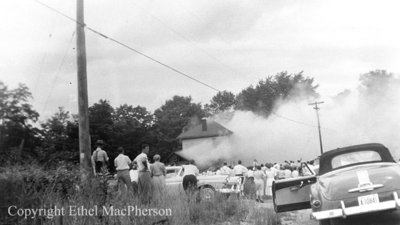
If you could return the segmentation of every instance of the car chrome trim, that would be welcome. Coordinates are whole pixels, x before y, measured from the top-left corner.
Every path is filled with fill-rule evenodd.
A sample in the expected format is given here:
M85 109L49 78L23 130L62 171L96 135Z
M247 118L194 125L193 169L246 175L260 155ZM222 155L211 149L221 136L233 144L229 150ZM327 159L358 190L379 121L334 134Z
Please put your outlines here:
M362 192L371 191L375 189L380 188L384 186L383 184L373 184L369 183L368 185L363 185L365 186L359 185L359 187L351 189L348 190L349 193L355 192L359 191L357 192Z
M340 217L345 218L348 216L356 215L361 214L386 210L400 208L400 200L396 191L395 191L391 194L393 194L393 200L386 201L377 203L375 203L368 205L350 207L346 208L343 200L340 202L341 206L339 209L327 210L316 212L311 213L311 217L312 219L321 220L334 218L338 218Z
M222 189L218 189L215 191L222 193L240 193L240 190L228 188L220 188Z

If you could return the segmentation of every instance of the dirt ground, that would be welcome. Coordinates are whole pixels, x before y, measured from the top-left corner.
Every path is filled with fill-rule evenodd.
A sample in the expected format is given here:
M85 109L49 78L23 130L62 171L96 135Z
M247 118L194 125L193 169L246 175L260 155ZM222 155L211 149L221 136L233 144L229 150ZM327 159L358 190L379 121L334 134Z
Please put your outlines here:
M311 210L300 210L298 211L291 212L287 213L282 213L278 216L280 225L316 225L320 224L316 221L310 219L310 216Z
M285 213L280 213L276 214L273 208L273 204L271 200L268 200L263 203L255 203L255 207L250 211L247 221L239 224L242 225L247 225L260 224L260 217L266 216L269 217L268 222L262 224L277 225L318 225L318 222L310 219L311 210L303 210ZM264 222L267 219L262 218Z
M392 211L390 212L382 212L354 217L345 219L345 220L340 219L335 221L331 224L340 225L400 225L400 212L396 211ZM311 209L308 210L303 210L286 213L282 213L278 216L279 220L279 225L319 225L319 221L311 220L310 217Z

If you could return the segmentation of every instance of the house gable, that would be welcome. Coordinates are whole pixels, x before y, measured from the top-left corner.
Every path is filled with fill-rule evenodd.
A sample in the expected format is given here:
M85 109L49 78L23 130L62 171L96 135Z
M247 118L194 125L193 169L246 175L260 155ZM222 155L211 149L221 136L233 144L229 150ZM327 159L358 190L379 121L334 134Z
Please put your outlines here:
M193 126L188 129L180 134L177 138L177 139L182 140L193 139L206 138L223 136L227 136L232 134L233 132L229 130L220 124L214 121L207 121L203 120L200 124Z

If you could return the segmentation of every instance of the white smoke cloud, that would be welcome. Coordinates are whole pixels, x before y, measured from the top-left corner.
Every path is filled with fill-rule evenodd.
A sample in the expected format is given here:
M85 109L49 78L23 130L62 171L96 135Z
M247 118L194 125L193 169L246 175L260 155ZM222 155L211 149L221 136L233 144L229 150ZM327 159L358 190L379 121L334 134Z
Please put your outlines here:
M316 113L312 106L308 105L310 101L297 99L290 101L279 101L276 105L275 113L266 118L247 111L237 111L218 115L212 119L234 132L231 136L222 138L217 142L210 140L206 140L188 149L184 149L181 154L186 157L194 159L199 166L208 166L220 158L230 162L240 159L248 166L256 158L260 163L273 162L282 162L286 160L310 160L320 155L320 150L316 117ZM399 82L392 82L380 88L384 91L365 92L362 88L350 91L346 91L334 97L324 99L325 103L320 105L320 116L323 147L325 151L346 146L367 143L382 143L390 149L395 159L400 158L400 121L398 116L400 112L399 100L400 94L400 87ZM398 77L394 81L399 81Z

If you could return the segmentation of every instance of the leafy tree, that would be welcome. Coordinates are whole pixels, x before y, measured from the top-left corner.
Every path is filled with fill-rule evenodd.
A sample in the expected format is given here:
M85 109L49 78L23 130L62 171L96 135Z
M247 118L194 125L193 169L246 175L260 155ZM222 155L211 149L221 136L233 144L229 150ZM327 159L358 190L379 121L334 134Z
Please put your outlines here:
M243 110L249 110L255 112L260 112L268 115L272 110L276 101L279 99L288 99L301 96L304 97L318 97L316 90L318 86L313 84L314 80L313 78L304 77L302 72L295 74L289 74L286 72L282 72L273 76L269 76L264 80L260 80L256 86L250 86L238 94L236 109Z
M184 127L188 125L193 118L201 118L205 116L205 113L200 103L193 103L191 97L175 96L171 99L166 101L164 105L157 109L154 114L156 119L155 124L155 131L154 131L159 138L159 150L165 154L174 150L178 148L179 144L176 138L182 131Z
M100 139L104 140L104 141L109 143L113 130L113 120L114 108L110 105L109 101L100 99L98 103L96 103L89 107L89 121L90 131L92 143Z
M400 79L396 78L393 73L389 73L385 70L374 70L376 71L371 71L367 73L360 75L360 87L359 87L361 92L366 95L377 95L381 96L388 92L390 88L389 86L394 86L394 84L398 84L400 83Z
M138 106L134 107L130 105L125 104L116 108L114 115L114 119L116 123L121 122L125 123L132 126L137 127L147 128L151 127L154 121L152 120L154 119L152 114L144 107Z
M56 163L60 161L69 161L78 162L79 137L78 124L77 118L72 116L69 111L65 111L63 107L59 107L57 112L49 119L45 122L41 124L43 137L42 142L41 158L41 162L52 162Z
M68 137L67 136L66 130L68 122L71 118L70 112L69 111L65 111L63 107L59 107L57 112L49 119L44 123L41 124L43 130L47 136L47 138L51 141L59 139L64 140Z
M32 97L32 96L27 86L20 84L16 89L9 89L4 83L0 81L0 150L3 151L13 148L17 150L17 155L21 156L21 152L24 148L33 149L37 140L36 135L38 131L33 125L38 119L39 115L33 108L29 101Z
M211 99L210 104L206 104L205 107L205 111L206 109L207 113L212 115L234 108L236 105L236 96L231 92L225 91L221 91L223 92L219 92Z
M130 105L124 104L115 109L114 118L114 128L113 143L115 143L119 146L123 146L128 154L133 157L137 155L140 151L140 145L142 142L146 142L149 130L150 130L154 122L154 118L152 114L144 107L138 106L134 107Z
M400 84L400 78L391 73L384 70L374 70L376 71L371 71L360 76L359 92L359 97L360 101L358 103L360 107L366 107L362 109L367 113L367 112L372 116L379 115L383 118L384 113L391 111L387 108L398 104L398 96ZM388 109L384 112L382 112L382 108Z

